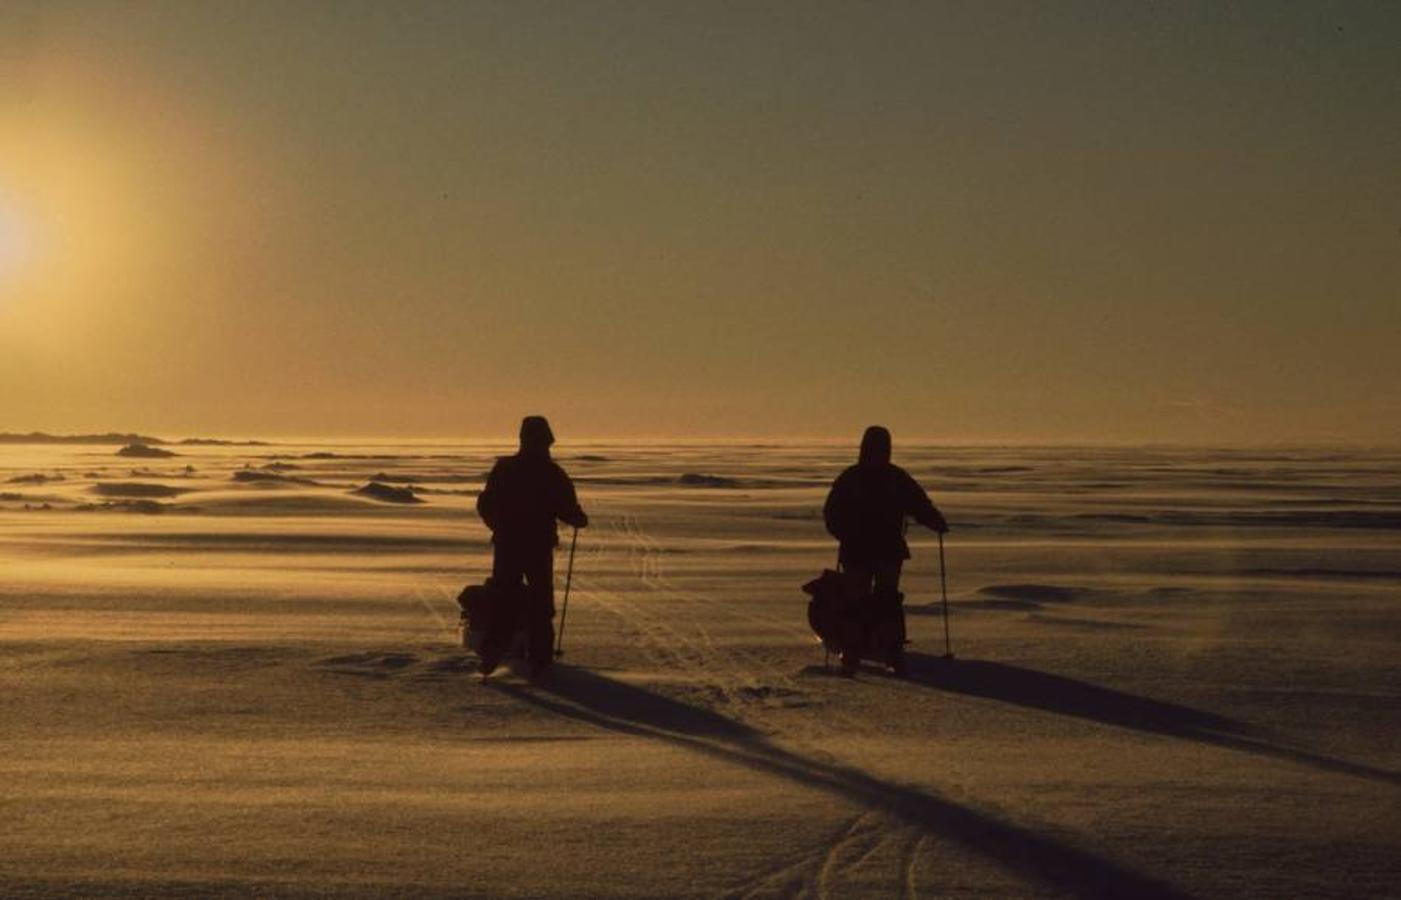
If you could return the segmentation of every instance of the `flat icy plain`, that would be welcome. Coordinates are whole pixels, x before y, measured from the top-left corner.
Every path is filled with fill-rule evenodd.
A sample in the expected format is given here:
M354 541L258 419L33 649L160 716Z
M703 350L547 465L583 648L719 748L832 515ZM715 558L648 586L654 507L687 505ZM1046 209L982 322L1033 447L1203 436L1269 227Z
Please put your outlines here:
M489 571L489 539L471 504L498 446L449 444L177 446L169 459L123 459L110 446L0 446L0 894L563 896L1398 896L1401 876L1401 453L1371 450L911 447L897 439L896 458L927 488L953 524L946 546L954 660L945 660L935 535L914 529L905 583L913 671L901 682L871 667L849 681L825 671L799 588L834 557L819 514L825 491L855 448L820 444L559 445L595 525L580 533L562 665L550 685L534 686L505 668L483 684L455 632L457 590ZM557 601L563 593L568 533L557 559Z

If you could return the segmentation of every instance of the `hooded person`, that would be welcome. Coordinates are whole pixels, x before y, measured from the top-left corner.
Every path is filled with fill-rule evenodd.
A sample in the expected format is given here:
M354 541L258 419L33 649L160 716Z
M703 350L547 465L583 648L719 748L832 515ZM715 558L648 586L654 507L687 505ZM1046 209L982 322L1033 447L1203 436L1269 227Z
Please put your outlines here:
M863 435L857 463L841 473L832 485L824 506L824 519L828 532L839 541L838 557L847 586L849 604L858 609L873 603L899 605L899 581L903 562L911 556L904 534L907 516L935 531L947 532L947 523L921 486L903 469L891 462L892 444L890 432L882 426L870 426ZM859 647L855 639L844 642L842 661L844 672L853 673L859 661ZM898 675L903 673L903 653L897 648L891 663Z
M559 542L557 520L579 529L588 526L588 517L580 506L572 480L549 455L554 436L544 416L526 416L520 425L520 448L515 455L498 457L476 502L477 511L492 533L493 553L492 584L522 599L521 613L527 635L527 652L532 676L540 676L552 665L554 640L553 553ZM510 639L510 634L490 637L481 652L481 671L486 675L497 667Z

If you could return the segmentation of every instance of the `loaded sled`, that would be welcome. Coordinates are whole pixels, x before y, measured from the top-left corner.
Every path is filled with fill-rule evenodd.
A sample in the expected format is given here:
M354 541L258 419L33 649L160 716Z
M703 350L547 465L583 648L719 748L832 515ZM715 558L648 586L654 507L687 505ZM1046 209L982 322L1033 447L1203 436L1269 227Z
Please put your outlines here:
M887 665L895 675L903 677L905 673L904 647L907 642L902 592L876 593L853 598L848 591L846 579L841 572L827 569L817 578L804 585L802 590L809 595L808 618L810 626L821 642L827 655L823 663L828 666L832 653L841 656L844 671L853 671L862 659Z
M497 648L505 651L503 655L514 656L523 654L524 640L523 631L525 626L519 587L512 588L499 584L489 577L484 584L467 585L456 599L461 611L459 623L463 646L485 659L484 650L500 652Z

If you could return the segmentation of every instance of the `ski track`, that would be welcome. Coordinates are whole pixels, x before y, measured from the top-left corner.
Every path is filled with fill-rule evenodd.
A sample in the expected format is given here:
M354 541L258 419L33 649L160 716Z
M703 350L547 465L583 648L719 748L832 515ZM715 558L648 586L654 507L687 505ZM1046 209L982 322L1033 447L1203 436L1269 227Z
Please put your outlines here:
M844 833L826 847L817 871L816 884L816 896L821 899L831 896L834 884L841 872L857 866L873 852L884 839L884 830L870 813L858 817ZM844 859L849 856L855 850L855 858L848 862Z
M912 900L918 896L916 877L916 867L926 839L926 835L912 829L913 833L906 841L903 856L903 881L901 887L901 897Z
M636 515L625 514L609 522L611 541L599 541L593 559L601 572L610 560L609 544L619 547L636 581L625 583L615 575L588 579L587 597L639 633L641 649L651 663L678 670L706 688L724 707L719 711L826 762L839 762L831 754L811 745L810 738L835 729L857 729L870 724L845 711L823 708L820 721L810 713L800 718L809 726L795 734L792 718L781 731L772 727L770 709L762 700L765 690L775 687L798 694L807 694L785 669L760 657L756 652L721 648L702 623L715 615L743 619L772 632L782 640L811 640L810 634L786 621L750 611L737 611L733 606L676 586L666 574L664 549ZM918 897L913 869L925 835L918 829L870 811L857 815L829 842L809 849L731 890L726 897L784 896L829 897L838 892L847 874L860 868L887 843L899 841L902 849L899 871L891 873L890 888L906 898Z
M923 846L924 837L913 826L894 826L882 816L872 812L865 812L852 817L826 841L805 849L760 872L726 892L723 896L735 900L764 897L804 897L822 899L851 895L854 888L845 882L865 865L869 859L893 842L901 844L898 896L912 900L918 896L914 878L914 864ZM893 888L884 894L894 894Z
M841 865L840 860L845 850L855 842L865 840L874 829L878 829L874 814L867 812L850 817L826 842L803 850L772 867L764 870L727 892L723 897L739 899L780 896L816 897L823 898L830 896L834 874Z
M625 516L617 532L630 542L629 554L641 558L635 567L643 581L653 592L673 602L680 602L693 611L703 608L709 612L720 612L727 618L744 620L778 633L784 637L810 641L813 636L805 629L795 628L790 622L722 603L704 595L678 588L666 575L663 549L653 536L642 527L636 516ZM753 653L747 651L743 654L752 661L756 661ZM777 672L773 667L760 662L760 665ZM703 630L697 618L697 627ZM710 640L707 631L704 639Z
M702 603L712 608L723 606L726 617L747 621L802 641L812 641L812 635L806 628L794 627L790 620L754 612L749 609L724 605L706 596L678 588L665 574L665 555L661 544L646 530L641 527L640 520L635 516L624 516L625 524L623 530L638 546L647 559L644 565L650 576L650 584L675 596Z
M593 583L603 594L603 605L631 625L639 629L652 659L671 657L679 667L725 701L728 713L750 725L761 726L767 697L777 692L793 697L807 694L786 669L761 657L756 651L720 648L703 623L717 617L742 618L776 633L784 641L812 637L786 622L751 612L736 612L733 606L678 587L666 576L662 546L647 531L636 516L625 515L610 524L615 538L623 543L629 565L646 591L638 592L614 579L600 578Z
M779 642L812 642L811 632L786 619L742 609L677 585L667 574L664 547L635 514L625 513L605 520L601 538L590 542L575 570L570 599L591 605L618 620L620 627L637 634L637 648L647 664L661 671L675 672L702 690L704 705L729 718L763 732L788 747L830 764L849 764L813 743L825 733L869 728L869 721L856 714L821 703L815 711L787 709L782 727L773 722L773 706L765 700L776 691L791 696L812 698L813 686L800 684L788 669L754 650L727 648L717 643L704 623L717 617L743 620L773 635ZM928 836L919 828L874 811L863 811L849 819L827 840L802 849L723 893L727 898L788 897L826 898L851 892L842 885L887 845L899 843L899 864L888 873L884 894L913 899L919 896L914 872ZM443 582L418 583L412 594L434 621L435 633L452 636L456 645L459 633L437 606L456 608L453 589ZM583 575L581 569L607 574Z

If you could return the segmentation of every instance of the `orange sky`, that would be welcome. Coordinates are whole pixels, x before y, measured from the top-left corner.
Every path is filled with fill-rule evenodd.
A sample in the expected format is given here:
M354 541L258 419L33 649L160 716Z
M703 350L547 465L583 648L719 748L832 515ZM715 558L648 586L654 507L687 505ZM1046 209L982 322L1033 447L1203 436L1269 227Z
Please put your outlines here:
M498 436L528 411L550 414L560 433L585 436L854 435L874 421L907 435L951 440L1234 441L1401 441L1401 29L1401 13L1385 4L791 4L17 3L0 11L0 430L139 430L166 434Z

